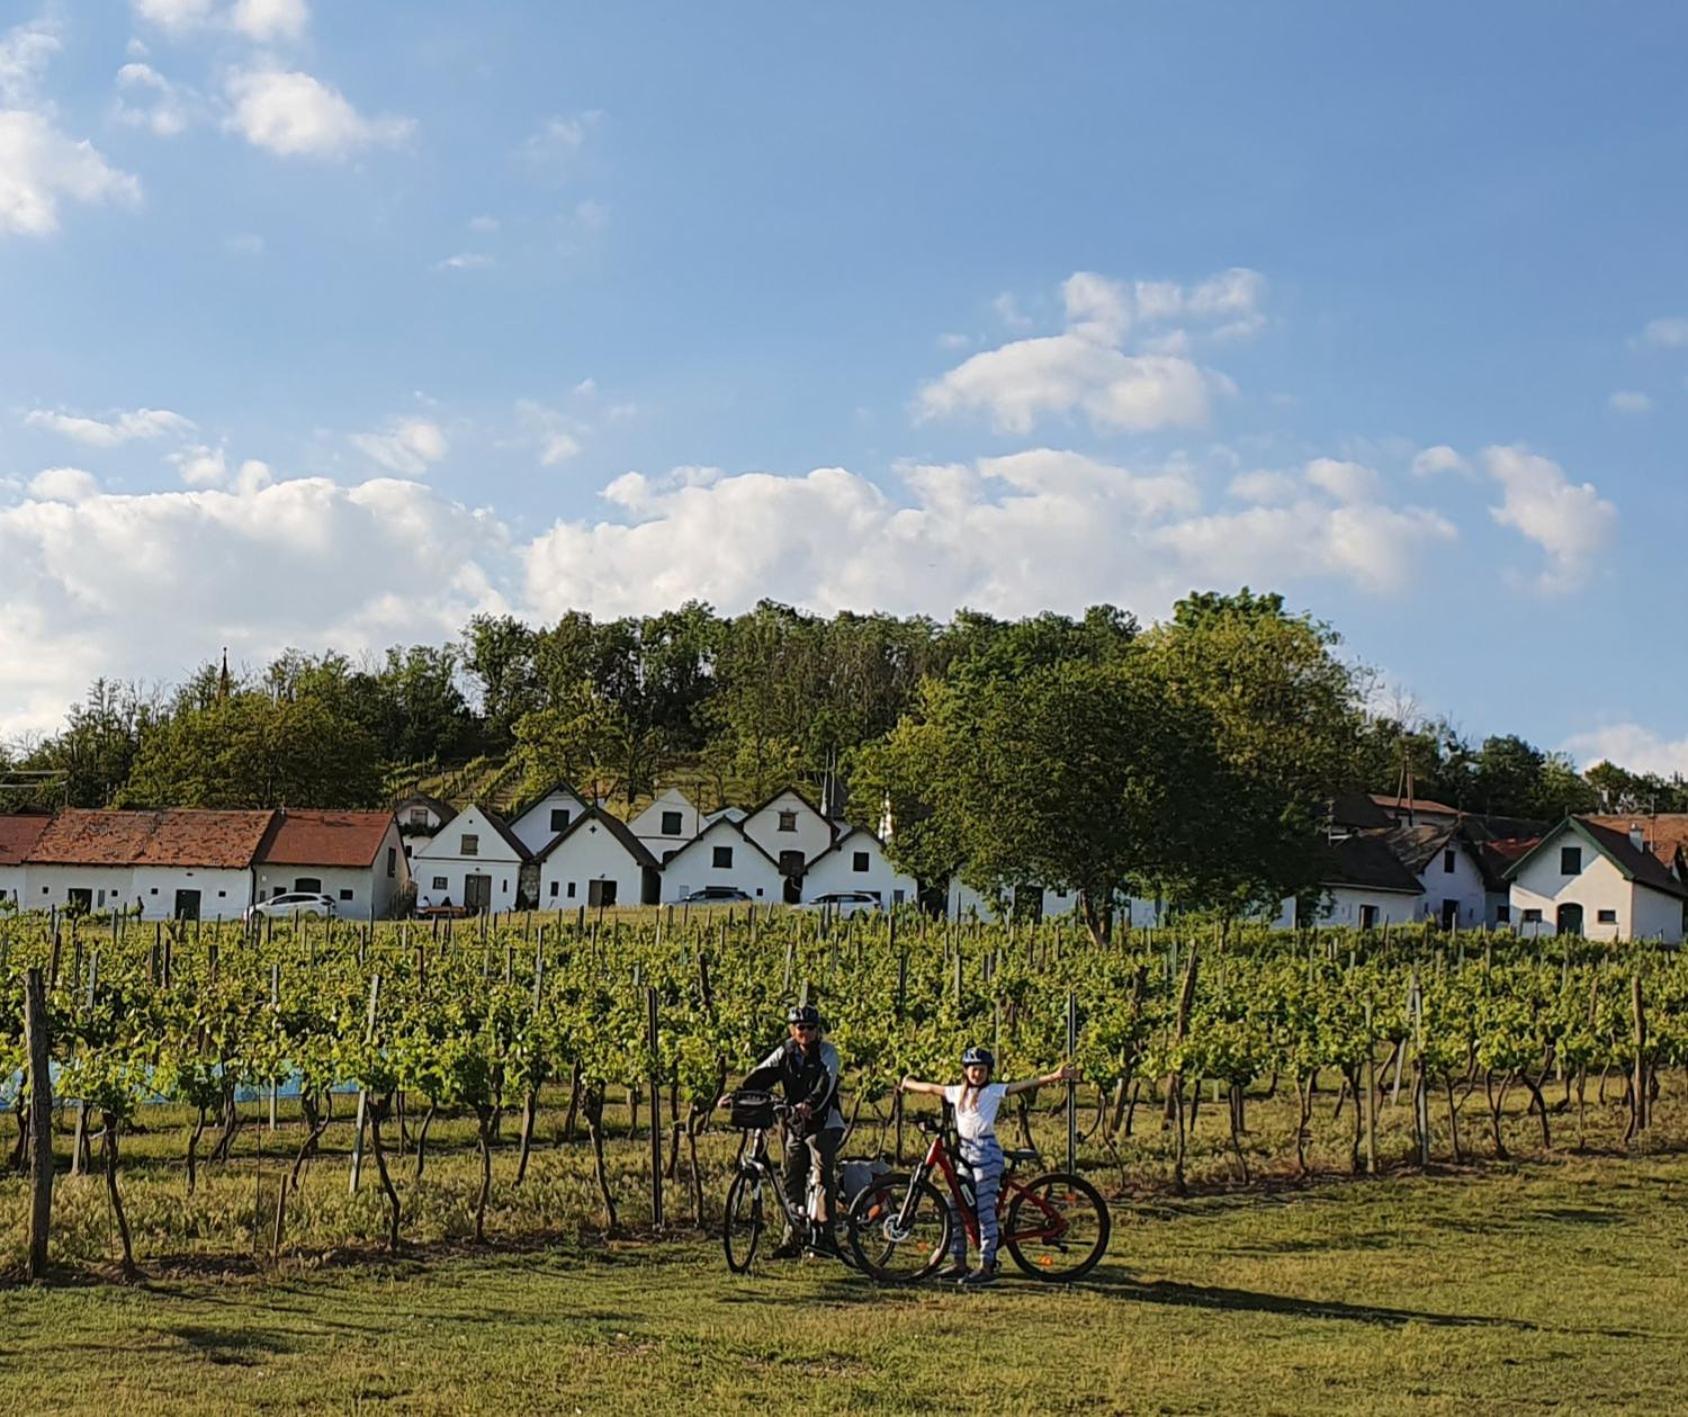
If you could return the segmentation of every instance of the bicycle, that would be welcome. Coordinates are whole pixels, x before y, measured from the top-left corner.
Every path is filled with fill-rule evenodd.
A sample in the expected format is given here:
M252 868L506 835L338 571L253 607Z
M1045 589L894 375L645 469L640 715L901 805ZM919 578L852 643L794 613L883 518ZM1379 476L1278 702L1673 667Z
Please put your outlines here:
M860 1191L848 1211L848 1237L858 1268L882 1283L911 1283L933 1275L948 1256L954 1221L951 1206L930 1179L935 1170L943 1179L973 1246L979 1243L979 1229L970 1186L965 1188L947 1141L947 1127L917 1117L914 1124L931 1139L925 1155L913 1172L887 1175ZM1016 1164L1042 1161L1036 1149L1004 1149L1005 1169L998 1197L1000 1243L1023 1273L1046 1282L1071 1282L1089 1273L1104 1256L1111 1234L1111 1214L1096 1187L1076 1174L1049 1170L1022 1182L1013 1174Z
M763 1192L771 1189L788 1228L804 1237L804 1252L835 1257L848 1266L849 1260L840 1248L821 1245L818 1240L819 1224L812 1221L822 1189L819 1168L811 1165L803 1212L793 1209L768 1154L767 1133L774 1125L787 1125L793 1109L765 1093L739 1091L730 1097L730 1124L743 1132L725 1204L722 1236L726 1262L731 1273L744 1274L751 1268L765 1223ZM786 1135L787 1146L800 1144Z

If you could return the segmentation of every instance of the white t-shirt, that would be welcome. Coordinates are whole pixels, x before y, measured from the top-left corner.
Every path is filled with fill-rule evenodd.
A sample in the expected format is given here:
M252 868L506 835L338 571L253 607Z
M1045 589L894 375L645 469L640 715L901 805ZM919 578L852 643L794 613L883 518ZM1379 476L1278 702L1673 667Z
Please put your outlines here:
M980 1089L970 1089L962 1084L945 1086L944 1097L954 1110L958 1135L962 1141L995 1141L995 1119L1007 1091L1005 1084L991 1083ZM968 1092L968 1105L965 1109L960 1105L964 1090Z

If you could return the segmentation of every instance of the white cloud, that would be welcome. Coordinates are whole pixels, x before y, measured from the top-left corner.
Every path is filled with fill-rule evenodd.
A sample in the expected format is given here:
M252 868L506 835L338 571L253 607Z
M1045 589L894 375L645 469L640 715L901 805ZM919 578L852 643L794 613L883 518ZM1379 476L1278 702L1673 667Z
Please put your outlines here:
M336 89L301 71L249 70L235 73L228 81L227 92L232 108L225 126L245 137L248 142L281 156L344 157L369 146L401 144L415 130L412 120L393 116L365 117Z
M249 463L230 490L188 490L127 496L98 493L72 481L42 489L76 498L34 496L0 510L0 663L0 734L54 729L93 677L144 678L182 674L226 644L236 658L262 659L289 645L360 652L398 642L449 639L477 611L505 608L486 568L508 555L506 532L496 520L440 498L426 486L384 478L344 487L320 478L272 481L267 467Z
M1061 286L1066 329L1060 334L1023 338L975 355L921 389L915 409L924 419L974 412L987 414L998 431L1025 434L1044 416L1081 414L1100 431L1137 431L1205 424L1212 394L1232 388L1225 377L1200 367L1188 357L1189 335L1183 328L1159 328L1130 350L1125 342L1134 322L1155 325L1177 318L1219 325L1212 333L1233 336L1264 322L1259 310L1266 283L1257 273L1240 269L1225 272L1189 289L1173 283L1139 283L1133 287L1093 272L1075 272ZM1011 296L1000 296L995 304L1006 322L1016 326L1023 321Z
M1416 476L1427 477L1446 472L1470 472L1470 466L1466 459L1455 450L1447 445L1436 445L1421 450L1414 457L1411 470Z
M1585 769L1601 762L1609 762L1633 772L1658 774L1667 778L1676 775L1688 776L1688 737L1669 739L1654 729L1632 722L1620 722L1572 735L1562 746Z
M183 434L194 430L194 422L169 410L143 408L114 414L105 420L47 410L34 410L27 414L24 421L27 426L45 429L92 447L111 448L131 441Z
M309 26L310 11L306 0L235 0L231 3L221 3L217 0L132 0L133 8L139 18L178 38L203 29L228 31L258 43L300 40Z
M119 121L131 126L143 128L160 137L174 137L185 131L192 123L192 103L189 97L145 62L130 62L119 69L116 79L117 92L116 115Z
M1204 515L1195 483L1182 468L1141 473L1069 452L1042 449L971 463L903 467L907 497L899 498L844 468L822 468L800 477L682 468L663 480L628 472L604 489L614 520L559 522L522 551L528 600L544 615L575 605L606 614L650 611L695 596L734 611L768 595L827 612L844 608L945 614L962 604L1005 615L1078 608L1104 599L1158 615L1194 585L1284 584L1326 577L1378 593L1399 590L1423 574L1426 550L1455 538L1454 527L1432 511L1376 505L1338 506L1305 497L1287 507Z
M1543 590L1563 590L1580 583L1613 538L1619 514L1591 483L1572 484L1558 464L1521 446L1491 446L1482 452L1483 469L1502 487L1502 505L1490 509L1495 522L1513 529L1543 549L1549 563L1538 583Z
M500 228L500 223L497 218L487 215L473 217L467 224L469 230L477 234L489 234L496 233Z
M446 436L437 424L426 419L412 417L393 420L383 432L351 435L350 441L361 452L390 471L411 477L423 475L431 465L443 459L450 450Z
M39 83L52 59L62 48L56 25L44 18L16 26L0 35L0 106L26 106L35 103Z
M554 116L548 119L522 143L520 158L536 176L553 180L565 177L571 174L589 137L604 117L600 111L592 110L570 117Z
M1300 491L1300 484L1296 478L1285 472L1266 469L1256 469L1237 474L1230 482L1227 489L1230 496L1239 501L1262 504L1284 503L1292 500Z
M435 263L434 269L439 271L484 269L495 265L495 258L482 253L465 252L455 254Z
M112 167L87 140L75 140L61 132L46 114L25 109L0 110L0 233L44 236L58 230L60 202L66 200L91 204L109 201L123 203L139 202L141 187L137 178Z
M1000 320L1006 327L1017 330L1030 328L1034 322L1019 309L1014 293L1005 291L997 295L992 302L992 307Z
M1367 502L1376 499L1381 487L1381 481L1376 470L1358 463L1326 458L1310 460L1305 469L1305 476L1308 483L1341 502L1348 503Z
M197 445L170 456L168 460L176 466L183 482L190 487L221 486L227 479L226 457L223 449Z
M559 411L529 399L517 402L516 411L522 427L523 440L536 446L541 466L556 466L576 456L581 450L580 435L585 431L578 422ZM580 397L593 400L596 396L596 384L587 378L573 391Z
M973 341L970 336L960 333L948 332L939 335L937 341L938 347L946 350L957 351L971 347Z
M1652 409L1652 399L1644 392L1629 390L1620 390L1612 393L1608 399L1608 407L1614 412L1629 415L1644 414Z
M70 467L59 467L44 470L31 479L27 488L29 495L37 500L77 503L99 494L98 481L88 472Z
M1673 316L1656 318L1648 322L1637 339L1639 344L1656 348L1679 348L1688 347L1688 317Z

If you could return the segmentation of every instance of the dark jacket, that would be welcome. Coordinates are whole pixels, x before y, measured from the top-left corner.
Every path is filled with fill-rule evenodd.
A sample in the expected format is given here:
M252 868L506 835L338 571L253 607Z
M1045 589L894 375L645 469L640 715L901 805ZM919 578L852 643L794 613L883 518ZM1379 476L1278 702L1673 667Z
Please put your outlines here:
M808 1104L811 1116L807 1127L801 1129L804 1133L843 1128L844 1120L838 1106L839 1082L839 1058L830 1042L821 1041L813 1054L807 1054L795 1040L787 1039L742 1080L742 1088L771 1091L778 1085L789 1105Z

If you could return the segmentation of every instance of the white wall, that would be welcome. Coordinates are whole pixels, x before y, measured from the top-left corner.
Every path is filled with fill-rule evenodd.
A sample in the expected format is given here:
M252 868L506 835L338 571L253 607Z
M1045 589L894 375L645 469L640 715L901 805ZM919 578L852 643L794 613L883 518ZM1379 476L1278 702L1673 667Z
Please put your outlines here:
M1683 941L1683 900L1641 885L1636 885L1633 890L1634 914L1632 933L1635 938L1658 939L1674 945Z
M510 823L512 832L535 856L584 813L585 805L577 795L565 788L554 788ZM551 816L554 811L567 811L568 817L562 828L551 826Z
M255 869L258 900L268 899L279 893L293 892L299 879L321 881L321 890L335 899L340 917L360 919L389 917L410 876L411 863L397 850L394 875L387 875L387 851L400 845L397 826L389 826L372 867L364 868L259 864Z
M27 897L26 869L21 865L14 866L0 866L0 899L14 902L20 910L31 909L31 904Z
M995 914L987 900L958 876L951 879L947 899L947 912L951 918L960 919L972 914L984 920L994 920ZM1126 907L1116 911L1116 922L1138 928L1154 927L1158 922L1158 910L1154 901L1128 897ZM1051 919L1069 914L1078 909L1078 893L1044 889L1042 897L1042 918Z
M1437 852L1418 877L1426 892L1419 902L1419 918L1440 921L1444 900L1454 900L1457 905L1457 923L1459 928L1479 928L1490 923L1489 894L1478 866L1464 846L1451 842L1447 850L1452 852L1454 869L1451 873L1445 869L1445 852Z
M171 918L175 912L175 894L177 890L198 890L201 896L199 908L200 918L207 921L218 919L229 920L241 917L251 902L251 872L244 868L215 869L153 866L135 866L132 871L130 895L141 897L143 919Z
M69 902L68 892L73 888L90 890L95 910L119 907L130 911L135 907L134 870L128 866L31 865L24 866L24 908L45 911L55 906L62 910ZM167 907L163 913L167 918L169 911Z
M806 901L823 894L844 891L870 891L878 896L881 906L888 909L899 903L915 903L918 887L913 877L898 872L887 858L879 842L869 835L857 832L848 836L811 863L804 877L803 896ZM857 855L865 857L865 870L856 870Z
M658 795L654 801L628 823L630 829L647 847L660 863L670 852L676 852L696 836L707 824L698 808L679 790L670 787ZM681 829L679 833L662 831L664 814L679 812Z
M741 824L746 834L777 862L782 852L799 851L806 863L832 845L834 837L831 825L810 808L793 792L783 792L764 807L746 818ZM779 822L781 812L790 812L795 814L794 831L780 831Z
M1317 924L1359 927L1362 922L1362 907L1369 905L1377 908L1376 925L1409 923L1418 918L1420 897L1404 892L1394 892L1348 886L1327 887L1327 896L1317 917Z
M600 821L592 820L575 830L539 863L538 909L565 910L590 903L592 881L615 881L615 903L618 908L643 905L644 868Z
M418 907L446 904L463 906L466 894L465 881L469 875L487 875L491 880L491 910L506 911L516 908L521 860L479 808L471 807L462 812L437 835L414 853L411 863ZM460 855L461 840L466 834L478 837L478 852L473 858Z
M1558 906L1570 902L1583 908L1583 933L1588 939L1625 940L1637 932L1634 917L1634 887L1610 860L1574 832L1562 831L1552 836L1511 882L1510 901L1513 928L1526 936L1555 934ZM1581 870L1577 875L1565 876L1560 869L1561 846L1578 846L1582 852ZM1599 911L1612 910L1617 918L1611 923L1600 923ZM1540 911L1540 923L1526 922L1526 911ZM1675 938L1681 939L1680 917L1675 926Z
M679 901L690 892L708 886L731 886L740 889L753 899L765 902L783 902L785 879L776 866L741 836L736 828L727 822L720 822L708 829L667 863L663 870L662 899L669 902ZM731 848L732 864L728 867L713 866L713 851L716 846Z

